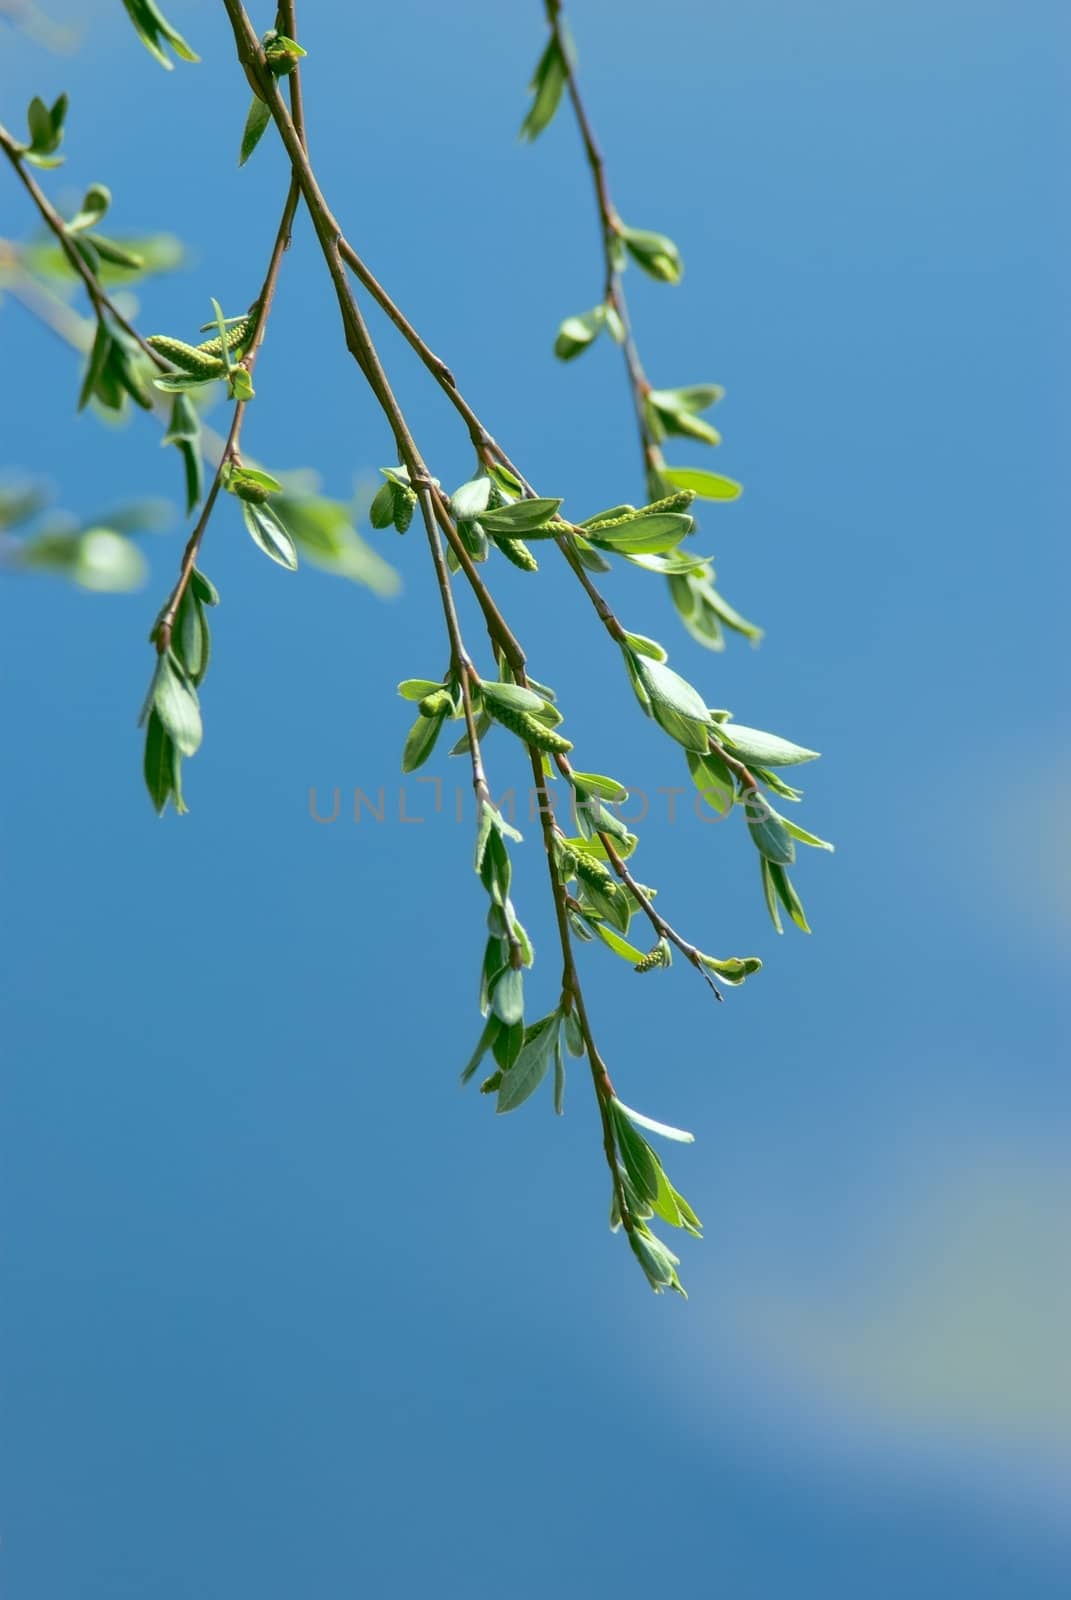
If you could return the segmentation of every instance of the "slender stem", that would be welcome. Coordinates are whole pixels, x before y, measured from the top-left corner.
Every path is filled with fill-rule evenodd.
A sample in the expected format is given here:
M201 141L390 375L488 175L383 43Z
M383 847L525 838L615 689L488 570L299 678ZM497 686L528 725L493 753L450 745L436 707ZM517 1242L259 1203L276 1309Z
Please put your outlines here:
M567 1009L575 1009L586 1051L601 1122L604 1151L611 1175L622 1224L627 1232L632 1232L633 1221L625 1192L616 1151L616 1143L610 1109L615 1093L606 1065L599 1052L587 1012L574 955L568 917L568 897L557 871L555 841L558 831L551 807L544 803L547 796L541 753L529 747L548 872L552 893L563 964L562 979L562 997Z
M248 402L239 400L235 405L229 430L199 517L184 550L178 577L161 614L154 635L158 653L162 655L168 651L178 610L195 568L206 529L225 478L232 465L238 461L240 438ZM290 243L293 222L301 192L296 179L292 176L275 236L263 284L254 305L255 324L248 350L239 363L252 375L264 337L274 298L283 257ZM299 70L295 68L290 77L290 90L295 126L299 139L304 140L304 124L300 90ZM281 20L285 14L290 25L294 25L293 2L279 7Z
M444 501L432 480L385 373L345 272L348 265L383 307L386 298L349 246L316 180L305 149L265 63L261 46L240 0L223 0L234 34L238 56L248 78L268 106L292 163L292 170L313 223L338 300L347 346L384 412L420 503L455 661L459 663L463 698L471 669L461 641L449 579L438 534L441 528L481 607L492 641L503 653L518 683L525 683L525 656L472 562ZM573 955L564 888L559 881L554 858L554 822L541 805L543 837L563 959L563 993L575 1007L584 1038L602 1124L604 1148L625 1228L633 1226L620 1174L609 1106L614 1090L594 1040ZM431 352L395 307L391 316L470 425L470 436L483 461L489 452L515 471L461 398L448 370ZM464 698L470 748L478 761L478 748L469 700ZM538 789L542 788L543 772L540 752L528 747ZM478 789L482 776L474 764L474 782Z
M566 86L592 178L599 218L605 270L604 299L616 312L622 324L624 357L634 404L645 470L648 474L659 471L664 466L664 459L647 417L646 397L652 388L644 370L634 338L618 260L621 221L611 198L603 155L599 146L578 84L573 53L565 35L562 0L545 0L547 20L565 67Z
M609 862L618 878L632 893L657 934L665 938L677 948L702 975L719 1001L723 998L721 991L713 980L699 950L680 936L655 908L651 900L636 881L624 861L618 853L611 838L604 833L600 833L599 837L606 852Z

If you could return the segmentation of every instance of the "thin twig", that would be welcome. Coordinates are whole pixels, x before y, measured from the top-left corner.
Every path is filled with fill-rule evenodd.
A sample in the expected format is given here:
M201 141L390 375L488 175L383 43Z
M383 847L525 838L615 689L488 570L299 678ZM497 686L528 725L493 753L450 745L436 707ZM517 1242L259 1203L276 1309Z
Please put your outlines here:
M268 106L284 144L321 247L339 305L347 346L386 416L413 489L418 493L455 660L462 663L461 681L464 694L468 674L439 535L441 528L480 605L493 642L501 649L518 683L525 684L524 654L481 579L432 480L385 373L347 277L355 252L343 250L344 236L318 184L301 141L264 60L260 43L240 0L222 0L233 29L239 59L247 75ZM564 888L559 881L554 860L554 824L540 807L547 864L563 957L563 993L576 1009L586 1047L603 1130L603 1143L625 1228L633 1226L618 1166L610 1110L613 1088L593 1037L572 952ZM424 346L426 365L429 359L439 368L438 380L461 410L456 386L443 375L448 371ZM528 746L534 774L541 786L543 776L540 752ZM477 449L492 449L492 442L481 428L471 434ZM465 703L471 751L479 752L469 704ZM507 465L497 445L494 454Z
M611 198L604 159L579 88L573 54L565 37L562 0L544 0L548 23L557 44L566 75L566 86L592 178L599 218L605 271L603 297L619 317L624 335L622 345L637 421L645 469L649 473L663 470L664 459L648 420L646 402L651 386L644 370L634 338L617 255L621 221Z
M229 430L199 517L184 550L178 577L161 614L154 634L157 651L162 655L169 650L175 620L198 559L203 538L218 496L231 467L239 458L240 437L248 402L237 400ZM239 362L251 376L262 344L271 310L283 257L290 244L292 227L301 193L297 180L292 176L275 236L263 284L254 305L255 323L248 350ZM304 141L304 123L300 91L299 68L290 73L290 90L295 128L299 139ZM280 20L286 13L290 26L294 27L293 0L285 0L280 7Z

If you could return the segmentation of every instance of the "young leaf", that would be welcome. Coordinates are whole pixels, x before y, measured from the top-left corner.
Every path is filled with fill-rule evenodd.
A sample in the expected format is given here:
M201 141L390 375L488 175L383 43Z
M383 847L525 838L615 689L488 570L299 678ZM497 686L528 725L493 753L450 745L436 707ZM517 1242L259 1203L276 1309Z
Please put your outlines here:
M769 862L784 865L791 864L795 859L795 846L783 819L770 806L763 796L755 790L748 790L744 800L744 809L750 835L755 846Z
M683 265L679 251L673 241L660 233L620 226L619 235L632 259L649 275L661 281L674 284L679 283L683 274Z
M776 931L779 935L783 933L783 928L778 901L778 897L772 875L772 863L763 856L760 860L761 874L765 901L768 913Z
M802 904L783 866L770 861L766 863L773 889L793 922L805 933L811 933Z
M818 758L819 752L802 747L777 736L732 722L723 724L719 736L721 740L730 750L747 764L765 767L775 767L801 764Z
M511 1025L523 1019L524 1004L523 995L523 974L521 969L507 966L500 974L491 992L491 1003L494 1013L504 1024Z
M663 468L661 475L676 488L691 490L699 498L715 501L735 500L742 492L742 485L729 478L705 470L689 468Z
M539 60L529 86L534 99L520 130L520 139L532 142L547 127L557 111L567 81L568 69L556 36L551 36Z
M788 833L796 840L810 846L831 852L835 849L834 845L803 829L788 819L783 817L784 825Z
M450 495L450 504L455 518L460 521L469 521L479 518L488 508L493 487L492 479L488 476L481 476L466 482Z
M156 815L162 815L173 788L172 778L174 761L174 748L154 707L150 712L147 725L143 768L145 781Z
M720 815L725 815L731 810L735 795L735 781L730 770L715 752L709 751L704 754L688 751L687 756L688 767L697 788L705 802Z
M420 715L411 727L403 749L402 762L402 772L407 773L417 770L428 758L433 750L444 720L443 716L428 717Z
M163 44L169 44L177 57L188 62L196 62L200 59L177 31L169 23L152 0L123 0L123 4L141 41L157 61L167 70L171 70L174 64L164 51Z
M554 346L554 354L563 361L571 360L590 346L606 324L608 307L604 304L583 313L567 317L560 325Z
M198 698L193 685L169 654L159 658L152 691L152 705L164 729L180 753L186 756L193 756L200 746L203 734Z
M488 1050L492 1048L501 1030L502 1025L496 1017L489 1017L472 1054L460 1075L460 1081L463 1086L471 1080Z
M242 134L238 163L240 167L246 163L256 147L271 120L271 113L267 105L260 97L255 95L252 100Z
M589 542L601 548L613 550L625 554L658 554L675 548L683 538L692 532L694 520L691 516L677 513L657 513L652 515L631 517L617 525L604 523L589 529L586 536Z
M636 1226L627 1235L630 1247L640 1264L653 1290L659 1294L669 1287L687 1298L676 1271L679 1260L650 1230L642 1226Z
M717 974L728 986L737 986L744 982L746 978L761 969L762 963L758 957L717 959L703 954L701 958L705 967Z
M492 706L501 706L534 712L543 712L545 705L544 698L527 688L513 684L484 681L481 686L481 691L484 697Z
M572 769L569 774L569 780L578 792L578 798L582 798L586 795L593 795L614 803L622 803L628 800L629 791L621 784L614 779L597 774Z
M664 730L687 749L703 753L708 749L711 730L709 714L705 703L695 688L665 664L639 655L632 655L633 668L650 704L650 713Z
M591 917L586 919L587 924L617 956L634 966L643 959L644 953L601 922Z
M673 1141L685 1143L694 1143L694 1134L656 1121L632 1109L616 1098L613 1103L631 1123Z
M581 1058L585 1055L586 1047L579 1019L575 1008L564 1014L563 1025L563 1032L566 1045L570 1055L576 1058Z
M514 1110L533 1094L545 1077L555 1056L558 1045L560 1017L556 1010L525 1029L524 1043L513 1065L504 1074L499 1088L496 1110L500 1114Z
M482 513L479 519L482 527L490 533L510 535L531 534L545 526L559 509L562 503L561 498L528 498Z
M252 503L243 499L242 512L246 527L257 546L274 561L291 571L296 570L298 565L297 553L293 541L281 520L270 505Z
M398 694L403 698L410 701L420 701L443 687L442 683L430 680L410 679L400 683L397 688Z

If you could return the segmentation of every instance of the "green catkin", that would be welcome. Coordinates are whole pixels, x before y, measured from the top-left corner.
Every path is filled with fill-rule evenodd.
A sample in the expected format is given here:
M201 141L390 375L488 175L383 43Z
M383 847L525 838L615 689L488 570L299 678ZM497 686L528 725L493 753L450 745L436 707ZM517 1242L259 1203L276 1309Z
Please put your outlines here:
M453 710L453 701L449 693L443 689L432 692L419 701L418 708L419 714L424 717L431 718L446 714Z
M227 328L225 340L221 340L219 336L203 342L195 348L204 354L221 358L224 346L229 353L244 345L254 328L254 318L251 313Z
M604 530L629 525L649 516L666 513L686 513L695 498L694 491L679 491L635 510L611 517L602 518L595 522L584 524L581 531L588 535L595 535Z
M660 968L666 965L665 952L661 944L659 944L646 954L634 968L634 972L643 973Z
M521 540L499 535L494 535L494 542L503 555L514 565L524 571L533 572L538 571L538 562L528 547Z
M417 502L417 495L411 488L407 488L391 481L394 526L399 534L404 534L410 525Z
M153 349L181 370L192 376L209 379L224 375L225 367L221 359L169 336L154 335L147 338L146 343Z
M505 726L528 744L552 754L563 754L572 749L572 742L547 728L530 713L524 710L499 704L488 704L488 710L495 720Z
M686 512L696 498L695 491L689 490L681 490L651 503L641 508L638 514L644 516L657 513L674 512Z
M584 883L610 896L615 895L618 891L618 885L608 868L600 861L582 852L575 852L575 875Z

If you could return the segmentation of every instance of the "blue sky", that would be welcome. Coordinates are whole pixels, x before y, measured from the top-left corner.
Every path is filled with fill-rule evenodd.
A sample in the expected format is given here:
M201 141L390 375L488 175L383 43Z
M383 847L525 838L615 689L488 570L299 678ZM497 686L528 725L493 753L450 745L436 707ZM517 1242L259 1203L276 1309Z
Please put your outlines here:
M656 582L632 570L607 581L625 622L664 641L676 666L740 719L819 749L800 820L839 845L797 872L815 934L772 934L747 839L668 813L657 787L688 782L668 743L639 717L615 659L560 572L494 574L537 676L561 689L580 762L652 793L639 864L677 924L716 952L761 954L766 970L718 1008L684 966L642 981L586 950L583 980L623 1098L698 1133L674 1169L708 1233L683 1251L688 1305L653 1297L604 1221L607 1196L589 1087L573 1072L564 1120L541 1099L505 1119L455 1081L472 1042L483 911L467 832L406 784L411 827L397 821L403 678L441 670L442 625L420 541L370 534L403 574L405 595L387 603L339 580L270 566L221 507L203 561L221 591L202 751L186 769L190 816L155 820L140 785L136 714L151 665L145 634L178 562L181 526L150 541L151 584L136 596L91 597L44 579L4 580L7 786L2 804L10 1048L3 1092L6 1442L1 1555L17 1600L450 1593L526 1596L695 1592L1040 1599L1067 1592L1071 1558L1059 1511L1071 1456L1065 983L1068 921L1065 479L1067 22L1056 6L992 0L742 7L579 0L570 12L622 215L677 238L688 268L681 288L629 283L640 341L657 383L724 383L718 458L674 452L744 480L745 497L702 522L727 594L768 629L762 647L707 656L682 635ZM639 494L631 414L611 347L563 369L549 353L557 321L598 297L597 235L574 131L564 116L532 150L515 140L542 31L539 6L304 7L312 154L331 204L529 475L583 513ZM113 5L71 4L87 35L69 60L3 33L0 118L16 127L29 95L71 91L67 167L44 180L53 195L108 182L116 225L183 232L196 248L190 269L145 288L140 326L191 334L216 296L243 307L259 285L286 174L269 141L240 175L233 162L248 97L218 5L169 5L205 62L163 75ZM339 345L332 299L304 224L287 261L245 441L269 467L315 466L338 496L391 458L386 432ZM76 362L10 301L0 307L3 464L46 479L78 514L174 488L175 466L147 421L117 435L74 413ZM405 351L381 340L425 454L448 486L469 474L466 440ZM532 828L516 862L519 906L541 953L533 990L552 1004L555 961ZM0 234L23 237L32 225L13 179L0 174ZM487 744L496 791L525 780L505 738ZM389 819L348 821L353 791L383 785ZM311 821L308 792L345 797L336 825Z

